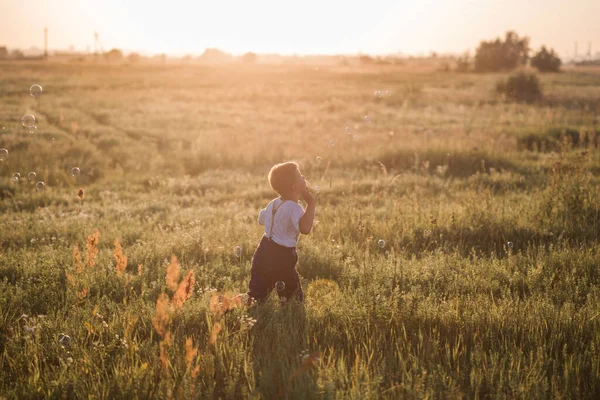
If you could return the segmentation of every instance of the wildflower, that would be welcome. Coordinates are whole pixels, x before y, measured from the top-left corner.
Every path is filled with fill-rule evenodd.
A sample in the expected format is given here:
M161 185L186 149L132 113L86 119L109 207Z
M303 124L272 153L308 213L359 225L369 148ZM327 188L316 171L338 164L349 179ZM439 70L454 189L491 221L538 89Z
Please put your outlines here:
M290 381L296 377L310 370L320 361L321 353L317 352L309 353L308 350L304 350L301 354L302 360L300 365L289 378Z
M97 229L95 232L87 237L86 246L86 250L85 263L91 268L95 267L96 262L96 258L98 254L99 233Z
M159 344L160 354L160 360L163 371L163 372L166 376L168 373L168 366L169 362L167 352L167 346L168 346L167 342L163 341L162 340Z
M186 338L185 348L186 350L186 365L187 369L191 369L190 368L194 359L198 353L198 349L197 348L193 346L193 342L192 338Z
M79 300L83 300L87 295L88 291L87 286L84 286L84 287L81 291L76 293L77 297Z
M216 322L213 326L209 342L209 344L215 344L218 334L221 332L222 328L221 324L218 322Z
M187 275L180 283L173 297L172 302L177 309L181 308L186 301L190 298L192 294L192 290L195 283L194 272L190 270Z
M179 269L179 265L176 256L172 256L170 264L167 266L166 279L167 286L170 290L174 291L178 289Z
M116 262L116 267L117 275L121 277L123 273L126 269L127 265L127 257L123 252L118 238L117 237L114 244L115 248L113 254L115 258Z
M157 301L156 312L152 320L154 328L159 335L163 338L168 332L168 326L171 320L172 308L169 298L165 293L161 293Z

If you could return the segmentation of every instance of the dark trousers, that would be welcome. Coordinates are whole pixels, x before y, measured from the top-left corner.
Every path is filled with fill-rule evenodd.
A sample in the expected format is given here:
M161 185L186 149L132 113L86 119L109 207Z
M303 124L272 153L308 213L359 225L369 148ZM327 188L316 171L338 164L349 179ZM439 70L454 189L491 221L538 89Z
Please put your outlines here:
M295 267L298 259L296 249L282 246L264 236L258 246L253 256L248 294L250 298L260 301L266 298L279 281L284 282L285 288L277 293L279 297L289 299L294 295L303 302L304 296L301 286L299 275Z

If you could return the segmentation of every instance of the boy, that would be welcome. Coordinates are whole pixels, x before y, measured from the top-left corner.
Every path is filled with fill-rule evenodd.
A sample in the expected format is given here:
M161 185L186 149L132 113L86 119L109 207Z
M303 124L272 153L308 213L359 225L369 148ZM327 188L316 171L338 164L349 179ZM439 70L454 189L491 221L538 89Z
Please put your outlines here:
M251 270L248 297L257 301L265 299L275 286L280 299L288 299L294 295L302 302L304 297L300 283L300 279L295 267L297 260L296 245L299 234L309 234L312 229L315 212L315 199L308 191L305 179L300 172L298 164L291 162L274 165L269 172L268 179L271 186L280 196L272 201L259 214L258 222L265 227L265 233L253 257ZM305 210L297 203L299 196L306 201L307 206Z

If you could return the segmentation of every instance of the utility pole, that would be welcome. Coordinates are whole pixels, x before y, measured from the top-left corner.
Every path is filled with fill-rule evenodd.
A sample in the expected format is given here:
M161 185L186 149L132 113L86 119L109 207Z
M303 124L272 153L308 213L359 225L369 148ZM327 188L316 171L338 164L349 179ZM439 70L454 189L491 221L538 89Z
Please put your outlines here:
M44 29L44 59L47 60L48 56L48 29L46 26Z

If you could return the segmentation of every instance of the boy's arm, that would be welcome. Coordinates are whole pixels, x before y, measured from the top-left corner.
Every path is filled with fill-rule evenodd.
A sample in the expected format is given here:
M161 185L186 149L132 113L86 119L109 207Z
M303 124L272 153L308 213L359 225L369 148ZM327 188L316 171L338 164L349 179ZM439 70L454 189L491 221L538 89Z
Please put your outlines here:
M266 209L262 209L259 214L258 221L259 224L264 226L265 223Z
M307 190L302 194L302 198L306 201L307 205L303 215L299 221L299 229L300 233L305 234L305 235L310 233L312 229L315 213L316 200L314 198Z

